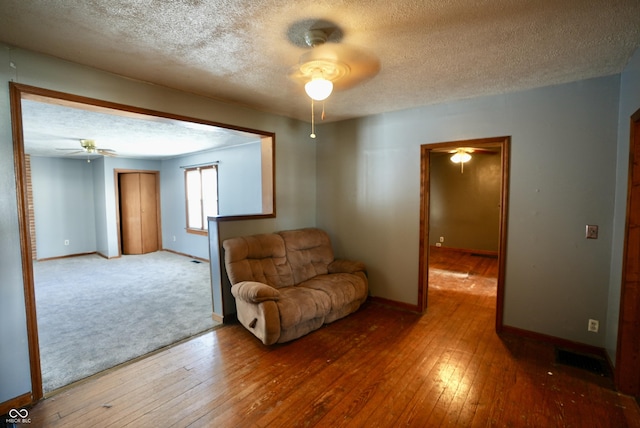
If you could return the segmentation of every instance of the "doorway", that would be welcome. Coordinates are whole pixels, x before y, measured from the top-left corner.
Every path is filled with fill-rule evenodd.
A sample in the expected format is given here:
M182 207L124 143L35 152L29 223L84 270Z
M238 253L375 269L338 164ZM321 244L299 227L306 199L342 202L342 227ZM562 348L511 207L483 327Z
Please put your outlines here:
M161 248L161 231L159 194L160 184L158 171L130 171L116 170L117 202L118 206L117 210L120 227L120 252L125 255L144 254L157 251Z
M482 287L488 290L495 284L496 307L496 330L500 331L502 327L502 317L504 282L507 208L509 153L510 137L497 137L493 138L437 143L421 146L421 193L419 275L418 310L422 311L426 310L428 297L431 247L439 252L433 254L433 261L442 261L443 248L451 256L468 264L479 274L477 280L483 282ZM433 203L436 196L441 200L447 200L447 195L436 195L445 187L436 185L438 180L434 173L435 169L432 160L437 159L452 163L449 159L457 152L467 158L480 157L481 152L497 157L495 177L497 181L494 207L495 225L491 219L483 219L487 213L474 217L468 217L465 225L456 224L448 219L441 221L445 216L431 210L436 207ZM466 161L451 165L457 168L457 173L463 175ZM470 240L468 231L482 229L483 233L473 233L474 237ZM472 175L467 166L467 179L480 180ZM478 200L480 204L492 205L481 197ZM476 182L474 191L482 189ZM449 191L457 191L455 187L449 187ZM488 226L477 223L484 221ZM468 277L468 272L460 274ZM465 208L457 207L458 212ZM484 284L486 277L490 281ZM492 209L485 207L485 211ZM496 280L489 279L494 276Z
M32 403L41 399L44 395L42 376L32 253L33 245L30 224L34 214L29 212L27 157L38 151L69 150L68 155L82 158L86 162L101 156L100 149L82 146L82 141L87 135L93 137L98 129L106 136L96 139L103 142L112 134L118 134L109 140L120 147L100 144L103 152L115 152L122 156L146 158L150 157L175 158L181 155L211 151L215 149L241 147L251 143L259 143L261 173L252 184L258 187L262 205L257 215L252 200L250 213L240 210L235 216L246 218L275 218L275 133L222 124L210 121L129 106L10 82L10 95L19 224L31 385L31 393L25 400ZM106 232L98 237L100 253L110 259L120 259L119 225L109 217L100 218ZM98 198L101 210L115 216L117 211L111 209L118 199L112 188L113 184L100 170L96 176L104 189L103 198ZM139 121L145 122L144 132L135 132L136 144L122 137L123 131ZM246 164L244 160L228 170L232 174L237 167L242 171ZM216 290L217 284L200 281L207 284L210 292ZM211 299L201 299L213 306ZM37 110L25 108L29 104ZM178 254L188 254L175 249ZM209 279L214 270L210 268ZM109 118L101 122L100 117Z

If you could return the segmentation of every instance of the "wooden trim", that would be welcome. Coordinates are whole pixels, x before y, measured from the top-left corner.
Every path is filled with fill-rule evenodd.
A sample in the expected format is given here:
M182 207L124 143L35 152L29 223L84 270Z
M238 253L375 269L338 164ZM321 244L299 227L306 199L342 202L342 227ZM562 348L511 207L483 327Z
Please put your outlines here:
M514 327L508 326L503 326L501 333L501 335L512 335L534 340L550 344L556 347L561 347L575 352L597 356L606 359L611 370L613 370L606 350L603 348L572 341L556 337Z
M4 402L0 404L0 415L5 415L12 409L19 409L31 405L34 401L31 393L27 393Z
M271 177L270 183L263 183L263 208L271 203L271 210L255 215L241 216L248 218L261 218L265 216L272 218L276 218L276 165L275 152L276 136L274 132L265 131L221 123L219 122L148 109L87 97L11 82L21 94L21 98L42 102L72 107L92 111L110 114L119 114L126 117L139 118L147 118L151 116L175 120L202 124L226 129L254 134L261 137L262 163L262 178Z
M109 260L114 259L121 258L121 255L113 256L114 257L109 257L109 256L102 253L98 251L95 254L105 259Z
M413 305L408 303L396 301L380 297L372 296L368 298L371 301L377 303L397 309L418 313L422 312L418 305Z
M204 262L209 263L209 260L205 258L199 257L192 255L180 252L165 248L163 248L162 251L164 251L183 256L194 259L200 261Z
M191 117L155 110L143 108L87 97L23 84L10 82L21 94L21 98L41 102L83 109L96 112L113 114L115 109L119 114L126 117L143 119L151 116L208 125L226 129L250 133L265 136L275 136L276 133L244 127Z
M430 174L429 165L431 151L436 150L440 151L460 147L501 148L501 197L498 260L498 270L496 304L495 331L500 332L503 326L504 287L506 264L507 225L508 211L510 150L511 136L498 137L427 144L421 145L420 191L420 226L419 249L418 308L420 312L426 311L428 290L429 211Z
M114 168L114 182L116 221L116 225L118 248L118 257L122 256L121 228L120 207L120 195L119 174L138 173L154 174L156 183L156 207L158 248L161 249L163 247L161 210L160 171L154 170L126 169L118 169Z
M629 160L627 186L627 202L624 241L622 273L620 298L616 360L614 376L616 388L623 393L640 397L640 367L637 362L640 358L640 286L640 268L638 264L640 257L640 235L637 231L640 227L640 189L637 185L640 181L640 131L640 109L631 116L630 125Z
M14 149L14 158L20 239L25 305L31 381L31 392L30 397L33 403L43 397L42 378L41 370L35 296L31 242L29 226L29 216L27 196L24 146L22 125L21 94L18 83L10 82L10 100Z
M52 257L40 259L38 259L39 262L55 260L70 258L77 257L94 254L99 254L95 251L91 252L89 252L72 254L61 256ZM104 257L103 255L100 256Z
M503 327L504 303L504 293L506 268L508 217L509 197L510 169L510 158L511 136L505 136L501 145L501 172L502 176L501 181L502 185L501 196L500 218L498 263L499 265L498 270L496 303L496 313L495 326L496 332L500 332Z
M439 246L430 245L429 248L433 251L439 251L460 253L464 253L474 255L481 255L493 257L498 257L499 253L498 251L480 250L469 249L450 247L443 246L437 247Z
M207 236L208 234L208 230L204 230L191 228L185 228L186 233L204 236Z
M428 250L429 234L429 203L430 175L429 171L430 159L430 151L425 144L420 147L421 152L420 179L420 206L419 247L418 292L418 301L417 308L419 312L425 311L428 303L428 286L429 254Z
M275 218L275 214L254 214L252 215L240 215L224 216L220 216L208 217L208 220L213 220L218 222L249 220Z

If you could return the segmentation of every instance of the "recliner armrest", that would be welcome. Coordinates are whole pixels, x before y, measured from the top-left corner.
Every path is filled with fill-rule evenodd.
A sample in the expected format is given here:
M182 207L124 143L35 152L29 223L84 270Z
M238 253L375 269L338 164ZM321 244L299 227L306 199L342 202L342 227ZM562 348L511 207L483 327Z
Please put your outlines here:
M252 281L242 281L232 286L231 291L234 297L238 299L253 303L258 303L266 301L278 301L280 295L279 291L275 288L263 283Z
M349 273L364 272L366 275L366 267L364 263L359 261L346 260L342 259L337 259L332 262L328 265L328 269L329 273Z

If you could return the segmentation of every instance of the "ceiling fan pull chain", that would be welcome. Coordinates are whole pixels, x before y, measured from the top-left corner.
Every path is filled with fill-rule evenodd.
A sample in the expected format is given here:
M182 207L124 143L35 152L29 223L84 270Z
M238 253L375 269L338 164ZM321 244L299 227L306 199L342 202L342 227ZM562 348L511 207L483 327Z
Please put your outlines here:
M324 121L325 119L325 103L323 100L322 105L322 109L321 120Z
M314 109L314 101L312 97L311 102L311 132L310 137L315 139L316 137L315 132L315 128Z

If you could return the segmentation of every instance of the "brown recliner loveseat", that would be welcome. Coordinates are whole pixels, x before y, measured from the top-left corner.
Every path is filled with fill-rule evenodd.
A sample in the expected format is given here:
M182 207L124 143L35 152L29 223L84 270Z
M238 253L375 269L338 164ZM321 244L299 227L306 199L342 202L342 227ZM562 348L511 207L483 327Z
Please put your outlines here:
M239 322L266 345L291 341L357 310L368 297L368 283L364 263L346 260L335 260L329 236L317 227L274 233L232 238L223 242L225 265L228 277L232 285L231 291L236 301L237 314Z

